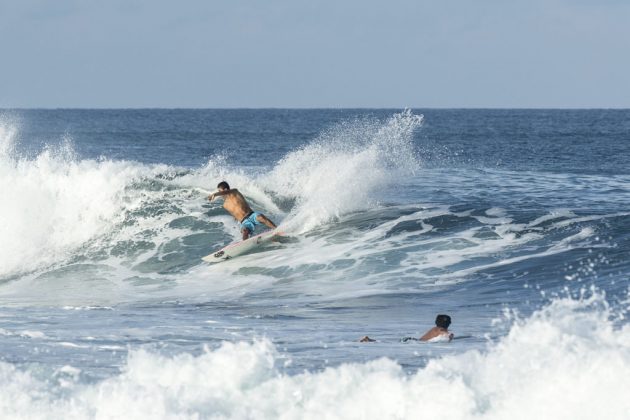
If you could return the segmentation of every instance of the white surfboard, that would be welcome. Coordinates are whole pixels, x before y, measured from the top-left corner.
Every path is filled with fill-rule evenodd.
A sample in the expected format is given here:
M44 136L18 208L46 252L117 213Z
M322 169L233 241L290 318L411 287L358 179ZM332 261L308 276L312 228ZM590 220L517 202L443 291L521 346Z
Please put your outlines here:
M203 261L208 262L218 262L251 252L265 243L271 242L273 239L283 235L283 232L274 229L249 238L245 240L233 243L202 258Z

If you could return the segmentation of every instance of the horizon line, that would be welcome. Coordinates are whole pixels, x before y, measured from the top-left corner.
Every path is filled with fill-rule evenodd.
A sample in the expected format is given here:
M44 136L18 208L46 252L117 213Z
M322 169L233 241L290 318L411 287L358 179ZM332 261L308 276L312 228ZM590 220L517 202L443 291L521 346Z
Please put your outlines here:
M159 106L155 107L8 107L0 106L0 110L4 111L35 110L142 110L403 110L407 109L416 110L504 110L585 110L630 110L630 107L458 107L424 106L382 107L364 107L362 106L354 107L255 107L163 107Z

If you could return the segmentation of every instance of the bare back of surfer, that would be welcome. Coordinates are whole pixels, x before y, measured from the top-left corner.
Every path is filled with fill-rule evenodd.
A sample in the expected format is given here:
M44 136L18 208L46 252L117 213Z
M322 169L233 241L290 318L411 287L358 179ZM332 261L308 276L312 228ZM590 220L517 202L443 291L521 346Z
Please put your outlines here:
M447 330L451 323L451 318L449 315L441 314L437 316L435 322L436 326L432 328L423 335L419 340L422 341L431 341L437 339L446 339L449 341L453 340L454 334Z
M208 196L208 199L211 201L220 196L224 198L224 202L223 206L240 224L242 236L243 240L248 239L254 232L256 226L262 224L273 229L277 226L262 213L254 212L251 208L242 194L236 189L231 189L227 182L223 181L217 185L218 191Z

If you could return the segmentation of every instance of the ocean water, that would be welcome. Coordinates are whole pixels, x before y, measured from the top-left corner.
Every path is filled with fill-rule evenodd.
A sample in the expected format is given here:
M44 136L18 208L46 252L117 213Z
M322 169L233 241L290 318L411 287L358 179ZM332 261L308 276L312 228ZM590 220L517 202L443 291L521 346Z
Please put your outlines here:
M0 419L78 418L395 419L630 419L630 327L628 322L630 257L630 111L626 110L1 110L0 119ZM199 258L239 238L238 224L216 203L204 199L224 179L244 193L254 208L276 221L293 240L212 266ZM401 338L418 337L431 327L438 312L450 314L455 341L424 343ZM358 343L365 334L378 341Z

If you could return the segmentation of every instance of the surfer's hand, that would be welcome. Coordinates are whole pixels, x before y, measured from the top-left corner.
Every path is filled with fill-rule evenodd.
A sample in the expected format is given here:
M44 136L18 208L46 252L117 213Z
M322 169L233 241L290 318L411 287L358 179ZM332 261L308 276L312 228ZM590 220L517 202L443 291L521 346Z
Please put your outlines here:
M209 201L213 201L215 197L215 194L213 193L209 195L208 198Z

